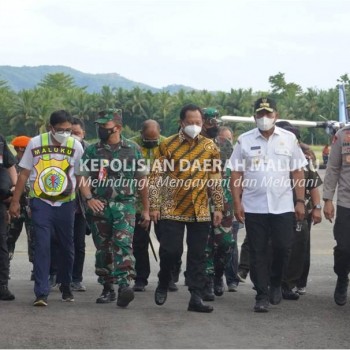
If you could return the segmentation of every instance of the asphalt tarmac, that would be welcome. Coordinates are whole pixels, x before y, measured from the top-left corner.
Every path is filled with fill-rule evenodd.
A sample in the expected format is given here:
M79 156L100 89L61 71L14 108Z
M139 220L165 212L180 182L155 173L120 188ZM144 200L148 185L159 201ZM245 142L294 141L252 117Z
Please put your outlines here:
M249 279L239 285L238 292L227 292L213 302L214 312L210 314L201 314L187 311L189 296L182 273L178 285L180 291L168 293L168 301L162 306L157 306L154 302L154 292L157 282L158 266L150 250L151 267L152 271L146 291L137 293L133 302L125 309L119 308L114 303L102 305L94 303L103 288L97 284L94 272L94 247L90 236L86 237L87 248L86 261L84 269L84 283L87 288L87 292L75 292L75 303L62 303L58 289L51 291L48 307L33 307L34 296L33 282L29 281L31 266L28 262L25 232L21 234L11 266L10 290L17 296L15 300L10 302L0 301L0 348L349 348L350 303L342 307L335 305L333 298L336 277L333 271L333 245L332 224L325 220L312 229L311 240L312 251L310 275L306 294L297 301L284 300L277 306L270 306L270 312L263 314L253 313L255 292ZM239 232L239 245L246 232L242 228ZM153 234L152 237L157 251L158 245Z

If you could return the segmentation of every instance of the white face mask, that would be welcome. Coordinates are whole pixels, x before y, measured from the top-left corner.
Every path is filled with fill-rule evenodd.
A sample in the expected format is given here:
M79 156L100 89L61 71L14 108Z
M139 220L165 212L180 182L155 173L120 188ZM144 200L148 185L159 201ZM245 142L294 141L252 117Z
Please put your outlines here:
M71 136L71 132L70 132L64 131L66 132L54 132L56 133L51 132L52 137L59 143L61 144L65 142L68 137Z
M266 116L264 116L260 118L256 118L256 123L259 130L263 131L267 131L273 128L273 127L275 123L275 118L269 118Z
M82 137L72 134L71 136L80 142L82 142L83 138L82 140Z
M183 130L187 135L193 139L197 137L200 133L202 129L200 126L196 125L189 125L185 127L184 126Z

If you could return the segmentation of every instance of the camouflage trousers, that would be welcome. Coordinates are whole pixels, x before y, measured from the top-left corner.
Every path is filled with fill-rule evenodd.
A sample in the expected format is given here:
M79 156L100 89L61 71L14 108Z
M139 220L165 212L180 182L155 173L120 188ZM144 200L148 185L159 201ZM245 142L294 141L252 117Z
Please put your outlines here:
M232 231L232 226L233 218L230 214L230 216L224 216L222 220L221 225L217 227L212 226L210 232L207 245L205 250L206 254L206 275L210 277L214 277L215 276L219 278L223 276L224 271L227 264L230 259L235 242L233 238Z
M9 255L9 260L13 260L12 259L14 255L15 247L17 241L20 235L24 224L27 235L28 252L29 262L33 263L34 249L34 238L32 224L30 218L25 211L21 209L21 214L19 218L12 218L7 228L7 243Z
M135 277L134 266L134 259L132 249L132 245L135 222L135 203L108 201L103 212L99 213L93 213L89 208L86 213L86 218L91 230L93 239L96 249L95 273L99 276L98 282L102 284L108 283L121 285L122 284L129 284L129 281Z

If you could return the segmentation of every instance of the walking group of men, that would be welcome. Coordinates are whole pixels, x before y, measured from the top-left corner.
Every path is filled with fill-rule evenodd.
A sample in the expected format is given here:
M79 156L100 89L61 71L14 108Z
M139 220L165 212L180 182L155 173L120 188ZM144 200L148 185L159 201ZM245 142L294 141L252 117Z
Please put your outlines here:
M167 138L161 137L159 124L153 120L144 121L140 135L130 140L122 136L123 117L114 110L100 112L96 121L99 141L91 146L84 143L84 123L63 110L52 113L48 132L25 140L21 147L14 145L19 157L17 166L4 138L0 139L0 168L7 178L12 192L1 200L0 300L14 300L14 295L8 290L9 268L9 251L13 252L17 234L7 234L7 205L11 218L8 226L13 228L19 220L26 223L34 277L35 306L47 306L50 289L49 277L55 264L63 302L74 301L73 290L83 291L82 276L85 252L85 234L88 228L91 232L96 251L95 271L103 290L96 303L110 303L116 300L119 307L126 307L134 298L134 292L145 291L150 273L148 250L152 221L159 244L160 270L154 297L156 305L164 305L169 291L175 291L181 269L185 229L187 242L187 259L185 281L191 295L187 310L198 312L213 312L212 305L202 303L224 294L224 274L229 291L235 291L245 272L238 272L237 233L239 224L245 224L247 235L244 245L252 282L256 291L255 312L267 312L270 304L279 304L282 298L296 300L303 293L310 264L310 226L321 222L321 200L318 188L322 183L314 167L309 147L301 143L298 130L287 123L279 125L276 103L270 98L259 98L254 105L256 128L239 136L234 149L232 131L226 127L219 127L219 112L214 108L201 108L191 103L181 109L179 132ZM347 297L348 276L350 269L350 240L346 232L346 224L350 222L350 128L342 128L335 137L328 163L324 185L325 217L331 221L334 216L333 198L338 184L337 215L334 232L337 243L334 252L334 269L338 277L334 298L337 305L345 305ZM20 170L17 178L15 166ZM117 294L113 285L118 285Z

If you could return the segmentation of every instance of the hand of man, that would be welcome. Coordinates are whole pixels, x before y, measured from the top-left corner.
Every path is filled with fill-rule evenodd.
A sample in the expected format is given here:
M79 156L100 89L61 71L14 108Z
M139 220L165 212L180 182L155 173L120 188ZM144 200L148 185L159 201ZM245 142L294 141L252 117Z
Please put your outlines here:
M332 219L333 219L335 214L333 202L331 200L327 200L326 202L325 200L324 210L324 214L326 219L330 221L332 224Z
M11 201L10 207L9 208L9 212L10 216L16 218L20 216L20 203L17 201Z
M236 203L234 206L234 216L236 217L237 221L243 224L244 224L245 218L245 214L243 206L239 203L240 204Z
M150 214L150 218L156 225L157 223L160 219L160 211L151 211Z
M86 201L88 209L89 208L95 213L103 212L104 208L105 208L105 204L101 201L93 198L87 201Z
M322 220L321 209L318 209L316 208L312 210L312 219L313 225L315 225L321 222Z
M148 229L148 228L150 224L150 216L148 211L143 211L141 214L140 225L142 228L147 229Z
M297 202L295 208L295 216L297 221L303 221L305 216L305 205L303 203L299 202Z

